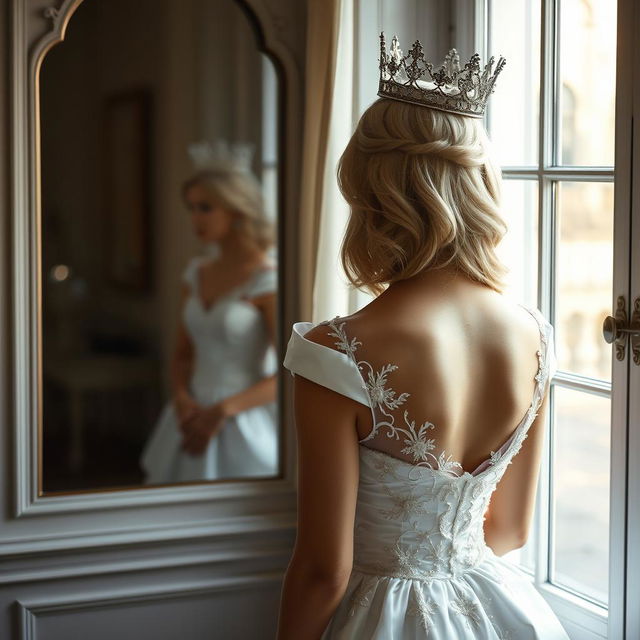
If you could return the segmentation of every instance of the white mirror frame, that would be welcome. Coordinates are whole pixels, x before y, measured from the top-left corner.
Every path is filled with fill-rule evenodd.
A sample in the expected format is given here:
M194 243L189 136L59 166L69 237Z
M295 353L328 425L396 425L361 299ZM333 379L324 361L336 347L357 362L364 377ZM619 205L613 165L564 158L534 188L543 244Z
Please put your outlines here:
M279 395L283 476L274 479L207 482L148 487L139 486L42 496L40 439L42 431L41 340L41 245L39 73L43 59L52 47L63 40L70 19L83 0L64 0L58 9L43 0L12 0L11 27L12 42L11 113L12 208L11 215L11 325L9 334L13 348L13 383L10 392L14 453L13 520L8 521L0 543L9 554L62 549L74 549L153 540L180 540L223 534L270 530L276 535L295 526L295 445L291 407L292 383L286 369L281 368ZM303 91L296 57L304 54L296 0L290 0L274 9L268 0L236 0L262 34L262 48L272 59L278 71L280 92L279 125L281 172L279 193L279 317L278 356L281 363L293 320L300 318L297 275L297 214ZM37 537L25 517L46 516L39 525ZM167 506L171 506L171 521L167 522Z

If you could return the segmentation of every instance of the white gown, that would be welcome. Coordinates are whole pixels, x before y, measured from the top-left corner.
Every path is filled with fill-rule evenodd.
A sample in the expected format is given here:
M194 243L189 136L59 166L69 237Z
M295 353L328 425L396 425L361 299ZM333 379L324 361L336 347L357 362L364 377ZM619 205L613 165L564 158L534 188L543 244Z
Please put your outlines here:
M277 290L277 268L270 266L257 270L248 281L229 292L205 309L198 294L197 271L200 264L210 258L197 255L189 261L182 278L192 287L183 312L184 324L194 344L195 358L190 384L191 393L198 403L207 406L243 390L277 371L277 358L261 313L253 304L244 299ZM144 483L149 484L255 476L272 476L278 474L278 432L277 409L275 402L245 410L228 419L222 429L210 441L203 454L193 456L181 448L182 439L173 402L169 401L163 409L155 426L142 451L139 464L147 474Z
M420 422L403 407L409 394L399 394L392 388L395 365L386 365L377 369L357 355L362 343L347 331L348 321L339 317L321 323L336 340L336 349L305 339L304 335L314 326L308 322L295 322L283 364L294 374L299 374L372 408L373 426L371 433L360 441L360 470L354 533L354 564L346 591L322 635L322 640L412 640L425 637L431 640L569 640L558 619L523 571L491 551L484 541L483 520L492 492L521 445L543 399L546 381L556 368L552 327L537 309L526 309L537 319L541 334L538 371L531 407L506 442L471 474L444 453L436 454L437 426ZM406 461L379 449L401 439L405 444Z

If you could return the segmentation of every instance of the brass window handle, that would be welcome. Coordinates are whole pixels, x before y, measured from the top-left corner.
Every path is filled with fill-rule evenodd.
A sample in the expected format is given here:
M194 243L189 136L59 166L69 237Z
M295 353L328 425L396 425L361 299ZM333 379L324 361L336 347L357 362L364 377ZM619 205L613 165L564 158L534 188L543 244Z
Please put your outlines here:
M631 322L627 325L628 320L625 305L624 297L620 296L617 300L617 307L615 316L608 316L604 319L603 326L603 336L605 341L610 344L615 343L616 347L616 356L618 360L623 360L625 355L627 335L631 336L631 345L634 363L640 366L640 298L636 298L634 305L634 310L631 318Z

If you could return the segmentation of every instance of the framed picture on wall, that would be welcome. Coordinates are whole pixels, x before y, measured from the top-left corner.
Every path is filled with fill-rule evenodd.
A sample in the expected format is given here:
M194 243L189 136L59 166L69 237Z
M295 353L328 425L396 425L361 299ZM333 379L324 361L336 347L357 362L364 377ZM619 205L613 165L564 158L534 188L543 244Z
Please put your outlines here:
M105 152L103 193L107 273L109 281L117 286L139 290L150 289L151 281L151 157L151 139L152 98L151 93L146 87L113 94L106 98L104 107L103 148Z

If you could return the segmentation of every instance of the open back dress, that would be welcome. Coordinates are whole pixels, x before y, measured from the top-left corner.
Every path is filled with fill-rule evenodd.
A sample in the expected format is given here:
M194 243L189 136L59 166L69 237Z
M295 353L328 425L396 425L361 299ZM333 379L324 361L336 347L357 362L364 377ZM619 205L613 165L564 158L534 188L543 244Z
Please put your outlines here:
M510 437L471 473L438 447L438 426L410 413L410 394L394 388L394 376L399 364L371 365L375 358L361 359L362 342L348 330L348 321L339 317L321 323L335 340L335 349L306 339L304 335L316 325L305 321L294 324L283 363L293 375L298 374L372 408L372 429L359 443L360 465L355 525L353 569L345 593L322 636L322 640L412 640L422 638L434 640L569 640L559 621L527 575L514 564L494 554L484 541L483 520L493 491L523 443L543 401L547 382L556 368L552 327L538 309L524 307L536 319L540 332L539 364L530 406ZM367 354L375 353L375 345L366 345Z

